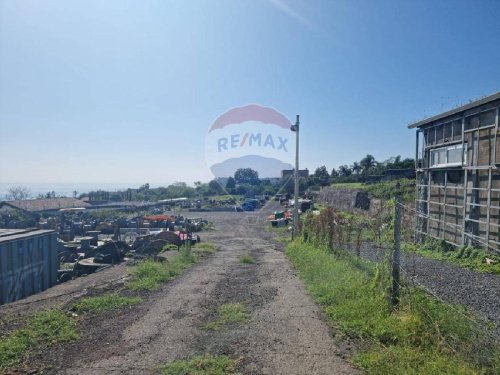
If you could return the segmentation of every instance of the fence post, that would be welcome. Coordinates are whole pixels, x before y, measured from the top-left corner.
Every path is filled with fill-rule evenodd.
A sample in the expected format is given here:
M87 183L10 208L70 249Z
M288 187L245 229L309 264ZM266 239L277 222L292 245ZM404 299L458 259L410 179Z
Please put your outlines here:
M400 293L400 238L401 216L400 184L397 182L396 189L395 199L395 203L394 232L394 246L391 265L392 269L392 278L391 301L391 307L393 310L397 308L399 303Z

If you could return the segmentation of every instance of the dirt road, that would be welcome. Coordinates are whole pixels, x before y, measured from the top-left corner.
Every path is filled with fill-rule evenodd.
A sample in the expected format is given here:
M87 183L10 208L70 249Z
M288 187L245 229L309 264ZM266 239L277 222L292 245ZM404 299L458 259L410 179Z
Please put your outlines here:
M216 244L218 251L194 266L177 279L164 285L159 291L147 293L143 303L130 309L105 314L90 320L79 342L54 347L49 353L40 353L38 359L50 367L49 373L84 374L139 374L158 373L158 365L200 354L224 354L240 359L239 371L243 374L352 374L358 371L345 359L350 353L349 343L333 337L335 333L326 322L320 310L308 295L279 246L270 239L270 234L264 230L263 213L254 215L239 213L206 213L218 229L202 233L202 239ZM243 303L250 317L246 322L231 325L218 330L207 330L203 325L213 320L217 307L226 303ZM255 264L242 264L238 258L249 253L255 260Z

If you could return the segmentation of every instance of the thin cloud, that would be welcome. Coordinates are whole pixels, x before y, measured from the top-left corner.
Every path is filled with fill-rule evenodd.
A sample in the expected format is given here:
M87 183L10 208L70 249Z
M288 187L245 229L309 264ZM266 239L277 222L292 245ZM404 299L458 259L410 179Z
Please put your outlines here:
M294 10L287 4L280 0L269 0L269 2L279 10L295 19L304 25L308 27L312 27L314 26L310 21Z
M296 20L303 25L315 31L322 33L322 31L315 24L305 17L298 12L293 9L287 4L281 0L269 0L270 3L276 8L282 12Z

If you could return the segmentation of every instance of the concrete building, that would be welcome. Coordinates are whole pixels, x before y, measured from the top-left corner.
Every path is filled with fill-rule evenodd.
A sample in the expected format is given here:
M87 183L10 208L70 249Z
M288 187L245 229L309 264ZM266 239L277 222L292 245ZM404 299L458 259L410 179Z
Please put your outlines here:
M56 284L59 265L57 249L57 234L51 230L30 230L0 229L0 304L9 303L42 291Z
M282 170L281 173L281 179L292 176L293 177L295 169L290 169L288 170ZM309 172L307 168L303 170L301 170L299 168L299 178L308 178L309 176Z
M426 236L443 240L455 245L476 245L496 249L500 248L500 139L498 135L499 121L500 92L494 94L424 120L412 124L408 127L416 130L416 160L417 198L416 228L417 240Z

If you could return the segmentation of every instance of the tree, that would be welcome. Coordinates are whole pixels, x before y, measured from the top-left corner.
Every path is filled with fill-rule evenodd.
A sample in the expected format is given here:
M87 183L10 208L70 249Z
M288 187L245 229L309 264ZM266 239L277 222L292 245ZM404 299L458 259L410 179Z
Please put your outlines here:
M333 167L330 175L332 177L338 177L339 175L338 171L334 168Z
M239 184L246 183L253 185L257 185L260 181L258 176L258 172L250 168L241 168L235 171L234 177L235 181Z
M208 185L209 185L209 190L212 195L216 195L223 194L224 192L224 190L221 185L217 180L211 180Z
M318 167L315 171L314 176L320 181L328 180L330 176L325 166L320 166L322 167Z
M45 194L45 198L50 199L55 198L56 196L55 191L50 191Z
M352 166L351 167L352 171L357 175L361 172L362 168L358 162L354 162Z
M23 186L14 186L8 189L7 199L12 200L24 200L28 199L31 195L30 191L27 187Z
M368 154L360 161L360 165L363 171L363 174L368 174L370 170L374 167L375 167L376 163L375 159L372 155Z
M73 198L77 198L78 194L78 191L75 190L71 193L73 194Z
M234 178L233 177L229 177L226 183L226 188L229 189L234 189L236 186L236 182Z
M320 185L325 186L326 184L327 186L330 181L330 176L325 166L324 165L315 169L317 170L315 172L314 170L314 175L312 179L313 185Z
M339 176L345 177L350 176L352 172L350 168L346 165L341 165L339 168Z

